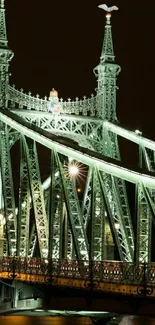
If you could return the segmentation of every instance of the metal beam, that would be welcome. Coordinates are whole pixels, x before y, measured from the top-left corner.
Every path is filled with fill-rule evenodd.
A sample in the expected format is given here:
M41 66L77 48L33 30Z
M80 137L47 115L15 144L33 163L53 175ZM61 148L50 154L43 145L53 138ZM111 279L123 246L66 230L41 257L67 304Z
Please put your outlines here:
M26 141L24 137L23 136L23 141L26 153L27 162L29 174L31 193L33 203L35 218L37 232L39 245L40 252L40 256L43 257L47 257L48 255L48 225L46 212L43 192L41 180L40 173L36 143L32 142L29 149Z
M66 177L64 168L62 164L61 163L59 156L55 153L56 157L57 165L58 163L62 183L66 207L69 220L69 223L73 238L74 246L76 255L79 260L84 260L82 259L88 260L88 245L86 233L85 231L81 213L79 202L76 190L74 181L69 177Z
M16 230L17 226L17 223L15 209L15 203L14 192L13 181L12 170L10 152L9 137L7 125L1 122L0 125L0 131L1 143L0 141L1 149L1 162L2 184L3 188L4 204L4 210L6 221L6 236L8 255L12 256L16 254L17 236Z
M29 245L29 241L30 213L30 201L31 203L30 190L29 179L28 168L26 158L26 154L24 151L23 141L21 137L20 142L20 177L19 198L19 204L18 215L17 232L18 236L17 245L17 256L21 256L25 257L28 256Z

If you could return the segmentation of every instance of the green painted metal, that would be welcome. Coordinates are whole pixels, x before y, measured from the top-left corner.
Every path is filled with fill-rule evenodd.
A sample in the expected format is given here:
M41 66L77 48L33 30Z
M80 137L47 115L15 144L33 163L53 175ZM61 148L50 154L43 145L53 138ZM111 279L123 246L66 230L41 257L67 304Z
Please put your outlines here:
M98 177L98 173L96 168L93 168L92 178L91 191L91 219L90 217L91 223L91 233L90 242L89 244L91 249L90 250L90 259L92 260L99 261L103 260L104 253L105 225L105 209L104 200L102 194L102 190Z
M72 234L75 253L79 260L88 259L88 243L86 233L83 222L81 212L81 210L75 186L74 178L73 180L70 176L70 175L66 176L65 172L64 167L62 164L58 155L56 155L56 160L59 167L59 170L61 178L63 188L63 192L66 206L67 214L68 214L70 230L71 230Z
M23 90L18 90L13 86L9 86L9 63L13 56L12 52L8 47L5 18L4 0L0 1L0 117L1 129L0 134L2 187L4 196L4 213L6 217L6 238L8 242L8 253L12 255L17 252L21 256L34 256L35 248L39 244L40 257L61 259L63 257L70 259L75 258L87 260L89 255L92 260L102 260L104 256L105 235L104 230L105 215L108 214L110 224L120 256L120 260L132 262L135 249L137 261L150 262L151 242L151 216L153 216L155 197L155 185L154 176L149 174L127 169L121 165L117 135L123 136L133 142L138 143L149 171L154 169L154 161L155 143L136 134L128 131L116 125L117 120L116 107L117 77L121 69L115 62L110 15L106 15L106 24L103 45L99 64L94 70L98 85L96 94L87 98L63 101L56 96L55 100L60 109L58 113L51 112L52 96L41 99L38 94L35 98L30 93L25 94ZM76 191L75 182L66 176L63 162L73 159L84 164L88 167L88 172L83 201L81 205ZM10 153L12 146L21 138L19 199L17 215L18 222L16 227L16 214ZM52 158L50 183L45 191L41 179L36 143L37 142L50 149ZM138 189L137 200L137 243L134 237L133 226L130 213L126 188L124 180L134 183ZM87 229L91 219L92 226L90 247L88 247ZM30 223L30 210L34 211L35 221ZM151 159L145 147L152 150ZM76 143L70 142L69 139L73 139ZM59 168L59 176L55 175ZM53 139L52 134L58 136Z
M146 262L146 263L151 260L151 241L152 221L151 212L150 206L148 201L143 183L139 183L138 185L138 189L137 194L138 195L137 200L138 201L137 208L137 238L136 236L137 243L137 247L136 254L137 252L136 260L142 262Z
M28 256L29 244L30 219L31 198L30 194L30 190L29 179L27 162L26 157L26 153L24 149L23 140L21 137L20 142L20 158L21 156L20 165L20 176L19 197L19 205L17 223L17 256L21 256L25 257Z
M33 205L35 218L37 232L40 251L40 256L43 257L47 257L48 255L48 240L49 232L47 218L45 207L44 197L43 192L40 174L40 170L38 160L38 156L37 152L36 143L35 142L31 142L29 147L24 137L23 138L24 149L26 153L26 157L28 168L30 182L30 186Z
M49 250L48 252L49 258L61 259L62 257L62 251L63 237L62 239L63 231L63 223L62 225L63 219L63 194L61 182L59 175L58 167L56 163L55 156L53 152L51 152L51 180L49 196L49 209L48 213L49 227Z
M7 251L10 256L16 254L16 250L17 240L16 232L17 224L15 208L15 201L14 192L13 181L12 170L10 154L9 135L8 128L5 124L1 122L0 125L0 136L1 142L0 140L1 160L1 164L2 184L3 188L4 206L4 215L6 219L6 235L7 247Z
M5 108L7 108L8 98L8 93L9 75L8 71L9 67L9 63L13 56L13 53L8 47L7 35L6 30L5 13L4 0L1 0L0 5L0 107L4 109Z

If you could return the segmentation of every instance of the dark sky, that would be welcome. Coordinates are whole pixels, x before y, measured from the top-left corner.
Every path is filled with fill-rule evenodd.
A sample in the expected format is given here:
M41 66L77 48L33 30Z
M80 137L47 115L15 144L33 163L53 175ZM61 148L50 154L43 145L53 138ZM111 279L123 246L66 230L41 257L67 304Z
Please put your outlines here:
M105 19L103 10L96 8L103 1L97 0L60 1L46 0L7 0L7 25L9 44L15 55L10 68L12 74L11 79L11 83L16 85L17 88L23 88L27 93L29 90L34 94L40 93L41 97L49 94L49 92L54 86L59 92L59 97L68 98L82 97L84 95L88 96L94 91L96 84L95 78L92 71L99 61L103 39ZM119 12L114 13L112 19L114 47L115 49L116 61L122 68L118 83L119 88L118 97L117 111L120 122L131 129L139 128L147 136L155 139L154 125L155 121L155 107L154 103L155 95L155 81L154 83L155 69L154 49L155 41L154 35L155 25L155 4L150 3L146 4L146 1L132 0L118 0L115 2L107 0L107 5L111 5L116 4L119 8ZM149 10L145 7L148 6Z

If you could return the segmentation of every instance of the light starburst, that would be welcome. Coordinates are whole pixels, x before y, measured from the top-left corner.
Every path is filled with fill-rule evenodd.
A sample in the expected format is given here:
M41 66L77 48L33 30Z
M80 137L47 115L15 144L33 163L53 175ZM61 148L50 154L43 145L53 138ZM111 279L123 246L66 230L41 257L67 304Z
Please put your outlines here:
M79 162L78 162L74 160L69 163L65 165L65 170L66 176L76 180L79 181L81 180L82 181L85 179L86 175L86 173L87 167Z

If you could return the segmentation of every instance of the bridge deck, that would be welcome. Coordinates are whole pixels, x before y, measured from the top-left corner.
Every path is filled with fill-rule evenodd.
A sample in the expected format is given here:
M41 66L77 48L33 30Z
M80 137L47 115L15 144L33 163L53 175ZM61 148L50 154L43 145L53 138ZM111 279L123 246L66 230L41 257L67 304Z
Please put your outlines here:
M123 284L106 282L98 281L90 281L89 279L85 280L81 279L73 278L62 277L54 276L50 278L42 275L25 274L15 273L15 280L17 281L26 282L30 283L30 282L42 284L45 283L50 283L51 281L52 286L66 287L80 289L90 289L92 288L94 290L112 293L130 295L136 295L140 294L140 290L144 290L144 286L140 285L132 284L134 285L128 284ZM1 273L0 274L0 278L6 279L10 279L12 275L7 272L3 272ZM153 292L151 292L151 297L155 297L155 288L153 288Z
M155 263L144 264L139 264L124 262L109 261L93 262L84 261L58 260L30 258L10 257L5 257L0 259L0 279L15 279L16 281L37 283L42 284L52 284L53 286L83 289L87 290L92 289L97 291L126 294L127 295L137 295L141 294L148 295L155 298Z

